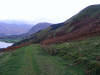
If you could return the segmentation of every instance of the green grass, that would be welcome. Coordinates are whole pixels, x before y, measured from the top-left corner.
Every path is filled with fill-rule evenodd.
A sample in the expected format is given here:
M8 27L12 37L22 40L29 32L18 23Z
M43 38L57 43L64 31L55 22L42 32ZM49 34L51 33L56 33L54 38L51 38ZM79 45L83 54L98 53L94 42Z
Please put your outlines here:
M21 41L23 39L0 39L0 41L11 43L13 43Z
M91 75L99 75L100 73L100 36L96 37L89 38L85 40L80 41L76 41L68 42L60 44L56 44L46 47L48 48L43 48L50 54L56 55L59 56L68 61L70 61L70 64L75 65L81 67L80 69L84 70L85 71L91 71ZM53 53L56 52L57 52L57 54ZM51 50L51 53L50 52Z
M65 43L60 44L56 44L52 45L45 49L43 49L43 47L37 44L33 44L25 47L20 48L14 51L8 52L0 53L0 75L86 75L86 71L92 70L91 71L90 75L99 75L100 69L99 65L97 64L100 64L100 61L98 60L97 59L98 56L100 56L100 37L94 37L86 40L80 41L76 41ZM57 51L57 54L50 55L53 53L47 53L51 51L54 51L53 52ZM48 51L49 49L50 51Z
M33 44L25 47L20 48L14 51L8 52L6 52L0 53L0 75L86 75L86 71L91 70L92 68L91 75L99 75L97 70L99 70L98 65L100 61L97 61L97 56L100 56L100 37L94 37L86 40L80 41L75 41L67 43L57 44L56 44L49 46L49 48L50 49L46 48L47 50L45 51L41 46L37 44ZM51 55L48 53L46 53L51 51L46 51L49 50L53 51L54 50L58 52L56 56L56 54ZM78 64L76 63L79 62Z
M82 71L78 66L72 66L68 65L70 62L66 60L66 61L63 59L57 56L52 56L46 53L40 45L38 45L32 44L34 45L27 46L16 50L11 52L0 53L0 75L76 75L81 74L79 75L84 75L83 69Z

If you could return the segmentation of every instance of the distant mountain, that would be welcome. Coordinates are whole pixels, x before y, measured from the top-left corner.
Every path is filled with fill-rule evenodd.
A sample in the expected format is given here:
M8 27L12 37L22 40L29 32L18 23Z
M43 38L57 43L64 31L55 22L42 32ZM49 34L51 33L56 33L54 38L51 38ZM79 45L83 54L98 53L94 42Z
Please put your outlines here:
M51 25L53 24L49 23L43 22L45 23L39 23L32 27L28 33L26 34L33 34L41 30L45 29Z
M0 39L3 40L8 40L6 39L14 40L14 41L18 40L18 41L27 37L31 35L32 34L34 34L39 31L45 29L51 25L52 25L52 24L44 22L45 23L39 23L35 25L34 26L21 23L19 24L14 25L16 24L12 24L12 21L10 24L4 24L4 25L3 27L1 24L1 28ZM7 27L6 27L5 26L7 25ZM7 28L8 27L8 29L5 29ZM14 21L14 23L15 23L15 22ZM17 21L17 23L18 23L18 22ZM6 31L7 31L7 32L6 33Z
M20 22L13 22L9 21L11 22L5 21L0 21L0 36L4 36L5 34L5 36L10 35L18 35L26 33L31 29L32 25L30 25L26 23L22 22L24 23Z

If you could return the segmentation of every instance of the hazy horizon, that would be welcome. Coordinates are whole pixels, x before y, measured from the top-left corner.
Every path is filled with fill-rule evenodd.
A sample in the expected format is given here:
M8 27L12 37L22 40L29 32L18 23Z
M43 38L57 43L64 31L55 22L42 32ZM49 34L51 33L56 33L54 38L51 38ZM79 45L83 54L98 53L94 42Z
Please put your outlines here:
M75 0L77 1L69 0L71 1L67 0L58 0L60 1L56 0L0 0L0 21L11 21L11 20L15 21L19 21L26 22L34 24L41 22L57 23L63 22L64 21L68 19L79 12L80 11L86 7L90 5L97 4L99 4L100 2L100 0L85 0L87 1L83 0Z

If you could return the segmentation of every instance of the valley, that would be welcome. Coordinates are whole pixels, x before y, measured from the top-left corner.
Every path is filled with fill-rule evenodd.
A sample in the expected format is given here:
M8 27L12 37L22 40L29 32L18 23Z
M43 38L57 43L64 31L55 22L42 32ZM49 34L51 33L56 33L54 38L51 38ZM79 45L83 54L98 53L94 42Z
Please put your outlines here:
M20 23L11 23L11 25L7 23L6 24L1 22L0 25L1 26L0 41L5 42L11 43L13 44L8 47L7 45L7 47L0 50L0 75L100 75L100 4L95 4L97 5L92 5L88 6L75 15L63 22L55 24L50 23L46 22L38 23L36 25L30 26L24 23L18 24ZM7 27L1 24L4 24L10 26L8 27ZM6 46L5 44L1 45L0 44L1 47ZM12 34L13 35L8 35L8 34ZM19 27L19 29L16 28ZM14 24L14 29L13 27ZM21 28L20 26L21 24Z

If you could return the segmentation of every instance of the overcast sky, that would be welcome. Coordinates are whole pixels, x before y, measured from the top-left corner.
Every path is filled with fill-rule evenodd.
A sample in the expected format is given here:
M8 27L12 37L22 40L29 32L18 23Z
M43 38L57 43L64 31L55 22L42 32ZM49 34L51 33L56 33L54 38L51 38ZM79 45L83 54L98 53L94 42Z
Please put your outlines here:
M99 4L100 2L100 0L0 0L0 20L22 20L36 22L34 23L40 22L44 22L44 21L53 23L57 23L62 22L66 20L77 13L82 9L89 5L95 4Z

